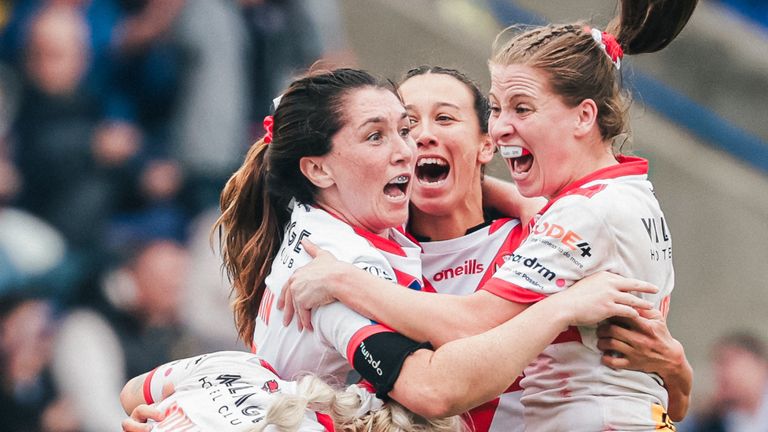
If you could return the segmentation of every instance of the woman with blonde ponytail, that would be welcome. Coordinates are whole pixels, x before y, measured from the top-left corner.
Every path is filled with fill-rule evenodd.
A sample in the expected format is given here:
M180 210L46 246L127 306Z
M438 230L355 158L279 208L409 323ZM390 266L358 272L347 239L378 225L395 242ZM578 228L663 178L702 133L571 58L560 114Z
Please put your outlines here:
M364 387L352 385L342 389L335 389L315 375L306 375L295 381L281 380L266 361L252 354L241 352L216 352L165 364L128 382L120 395L123 407L130 416L121 424L124 432L146 431L167 432L183 430L189 432L406 432L466 432L466 428L459 416L429 420L414 414L395 402L384 403Z

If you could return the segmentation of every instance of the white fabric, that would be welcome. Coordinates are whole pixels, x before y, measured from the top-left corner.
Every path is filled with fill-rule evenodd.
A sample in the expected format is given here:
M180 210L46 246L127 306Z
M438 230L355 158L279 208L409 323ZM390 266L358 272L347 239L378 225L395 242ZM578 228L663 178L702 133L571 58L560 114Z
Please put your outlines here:
M153 402L157 402L157 407L167 415L162 422L153 424L153 432L208 432L212 431L231 432L245 432L251 430L254 424L263 420L270 406L283 394L296 394L296 383L282 380L262 365L259 358L249 353L230 351L224 351L194 357L165 364L155 369L148 383ZM317 420L317 413L308 410L298 430L304 432L321 432L326 430ZM162 388L169 383L174 385L175 392L166 398L162 398Z
M375 394L370 392L366 389L358 385L349 385L346 392L353 392L360 398L361 404L355 414L355 417L361 417L372 411L376 411L382 408L384 404L382 400L376 397Z
M425 281L428 281L437 293L459 295L469 295L476 291L487 277L494 272L499 264L518 246L521 234L520 222L514 218L504 221L499 221L459 238L441 241L422 242L422 262ZM523 390L516 387L507 390L500 398L498 404L493 401L469 412L476 432L520 432L524 430L523 409L520 399ZM480 417L486 418L488 409L493 412L490 424Z
M351 368L347 353L352 351L361 340L352 340L359 331L371 331L375 333L386 330L382 327L372 328L373 322L354 312L339 302L318 308L312 315L312 322L315 330L299 332L295 322L288 326L282 324L283 314L276 306L282 287L293 272L310 261L310 257L300 246L301 239L306 238L331 253L339 260L351 263L369 272L385 279L420 288L421 272L420 249L394 230L390 233L403 243L406 256L397 256L374 247L368 240L354 231L352 227L324 211L310 206L295 204L283 243L266 280L267 292L262 302L262 310L256 323L254 342L257 353L268 361L284 378L289 379L303 372L311 372L322 376L335 378L338 384L344 383Z
M660 293L639 295L664 310L674 283L669 230L646 175L628 175L625 167L617 167L608 174L583 185L580 193L571 193L559 198L538 219L529 236L485 288L502 296L527 292L536 295L547 295L561 291L586 276L602 270L650 282L660 288ZM532 431L547 430L591 431L604 430L653 430L656 422L652 413L652 404L667 406L667 393L659 376L628 370L614 370L601 365L594 326L577 329L582 340L551 344L525 371L523 401L527 429Z

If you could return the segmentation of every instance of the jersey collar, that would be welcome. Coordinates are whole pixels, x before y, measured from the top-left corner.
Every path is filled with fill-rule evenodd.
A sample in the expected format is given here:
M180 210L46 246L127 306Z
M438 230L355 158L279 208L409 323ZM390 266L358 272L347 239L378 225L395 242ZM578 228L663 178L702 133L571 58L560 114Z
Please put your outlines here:
M646 175L648 172L648 161L642 158L632 156L618 155L616 158L619 164L606 167L595 171L573 182L567 186L556 196L551 199L538 213L543 214L554 202L563 197L571 194L580 189L585 185L593 181L609 179L613 179L626 176L637 175Z

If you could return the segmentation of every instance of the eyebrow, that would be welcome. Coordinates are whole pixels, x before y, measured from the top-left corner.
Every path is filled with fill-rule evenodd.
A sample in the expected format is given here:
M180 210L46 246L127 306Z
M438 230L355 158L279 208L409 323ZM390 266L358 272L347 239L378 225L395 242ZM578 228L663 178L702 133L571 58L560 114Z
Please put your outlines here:
M447 102L437 102L435 105L438 107L448 107L460 110L459 106L455 104ZM413 104L408 104L410 105L405 105L406 110L411 110L415 108Z
M382 123L386 120L382 117L376 116L378 117L372 117L366 120L358 126L358 130L362 129L367 125L371 123ZM401 120L408 117L408 116L407 112L403 112L400 118L400 120Z

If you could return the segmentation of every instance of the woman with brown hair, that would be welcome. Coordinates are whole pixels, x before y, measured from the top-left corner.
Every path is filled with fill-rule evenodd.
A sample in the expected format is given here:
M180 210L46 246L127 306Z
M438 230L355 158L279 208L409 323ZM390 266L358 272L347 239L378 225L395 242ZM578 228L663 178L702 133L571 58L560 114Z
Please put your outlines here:
M316 332L302 332L294 327L282 327L282 312L276 308L276 299L291 274L311 260L300 244L307 237L343 261L381 280L394 281L416 289L421 288L420 249L408 240L398 228L406 222L414 159L407 112L393 91L365 72L348 69L313 74L292 83L278 102L274 117L267 120L267 135L252 147L242 167L231 177L222 195L222 214L219 224L223 237L225 262L234 284L236 322L240 336L285 379L293 379L300 373L316 373L338 384L344 382L352 368L373 385L380 398L390 396L412 411L431 418L459 413L501 392L494 386L466 400L464 390L474 385L477 377L470 369L479 353L494 353L509 360L503 366L518 373L564 326L598 321L612 315L637 316L636 307L647 308L650 304L624 291L655 292L651 285L635 280L618 280L593 286L585 280L578 297L569 292L540 303L524 317L485 334L432 351L427 343L417 342L356 314L340 303L319 308L311 319ZM521 342L498 346L499 334L527 334ZM544 316L550 318L546 324L539 323ZM453 377L449 382L441 379L448 374Z
M585 24L551 25L520 32L505 43L498 44L490 64L492 79L489 135L507 158L512 176L524 196L546 196L550 201L530 223L526 240L481 290L466 297L430 296L394 289L391 284L375 281L342 265L335 265L327 255L291 278L291 288L304 287L298 294L302 309L334 297L364 314L389 325L416 340L430 340L435 346L460 337L480 333L514 316L553 293L569 291L581 278L604 270L658 284L662 292L646 297L665 315L673 282L669 231L647 178L647 162L614 154L612 140L625 131L625 104L617 76L622 55L657 51L667 45L685 25L697 1L626 1L607 32L591 29ZM583 327L565 331L525 373L523 402L527 427L532 430L642 430L669 427L667 413L668 393L657 374L611 369L601 365L595 328ZM689 386L681 386L669 409L678 419L687 409Z

